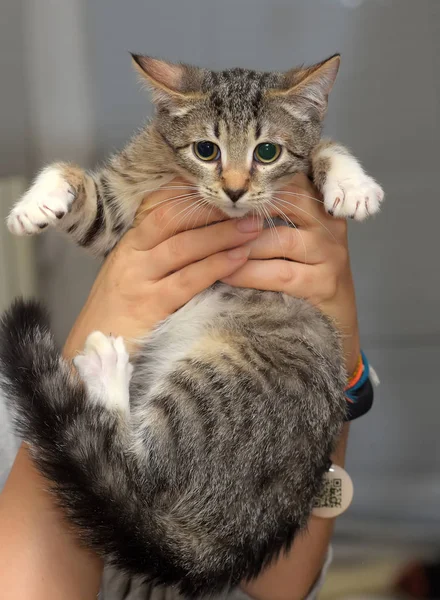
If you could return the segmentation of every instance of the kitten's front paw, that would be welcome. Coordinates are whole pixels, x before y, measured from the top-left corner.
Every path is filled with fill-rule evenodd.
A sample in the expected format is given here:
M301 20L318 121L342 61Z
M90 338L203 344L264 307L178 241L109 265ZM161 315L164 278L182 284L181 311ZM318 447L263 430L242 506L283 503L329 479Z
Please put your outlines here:
M54 167L47 167L37 178L35 182L22 198L12 209L7 219L7 225L12 234L19 235L31 235L38 234L49 225L53 225L62 218L70 211L74 198L74 192L72 188L63 176L61 169Z
M352 176L339 178L330 173L326 182L323 187L324 205L327 212L333 216L340 218L352 218L360 221L378 212L384 197L384 193L381 187L370 177L362 171Z
M114 338L97 331L88 336L83 353L75 358L73 362L84 382L91 398L111 409L115 409L125 412L129 410L129 385L132 373L133 367L129 362L129 356L122 337Z

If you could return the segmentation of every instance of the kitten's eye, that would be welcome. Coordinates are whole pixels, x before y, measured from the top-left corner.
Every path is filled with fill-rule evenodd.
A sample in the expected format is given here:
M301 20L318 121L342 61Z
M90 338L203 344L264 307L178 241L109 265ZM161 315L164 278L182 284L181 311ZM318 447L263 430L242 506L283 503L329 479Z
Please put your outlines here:
M281 147L279 144L269 143L260 143L255 149L254 153L254 157L258 162L267 164L273 162L277 160L281 153Z
M220 155L220 149L215 143L208 141L203 141L194 143L193 147L195 155L200 159L204 161L214 161L219 159Z

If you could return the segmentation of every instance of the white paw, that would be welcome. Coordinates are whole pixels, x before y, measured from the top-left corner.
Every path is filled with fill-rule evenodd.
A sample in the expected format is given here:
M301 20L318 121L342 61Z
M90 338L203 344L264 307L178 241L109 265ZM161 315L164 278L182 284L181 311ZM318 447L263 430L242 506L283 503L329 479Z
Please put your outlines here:
M56 167L48 167L38 176L35 182L22 198L12 209L7 219L7 225L12 234L19 235L31 235L39 233L49 225L53 225L69 212L74 198L74 192L68 182L63 178L61 170Z
M360 221L378 212L384 197L384 193L382 189L374 180L359 169L359 172L346 176L339 176L331 171L326 182L323 187L324 205L328 213L338 218L352 218Z
M88 336L83 353L74 359L74 364L85 384L91 398L109 408L127 412L129 408L129 385L132 373L133 367L129 362L129 356L122 337L115 338L107 336L100 332L94 332Z

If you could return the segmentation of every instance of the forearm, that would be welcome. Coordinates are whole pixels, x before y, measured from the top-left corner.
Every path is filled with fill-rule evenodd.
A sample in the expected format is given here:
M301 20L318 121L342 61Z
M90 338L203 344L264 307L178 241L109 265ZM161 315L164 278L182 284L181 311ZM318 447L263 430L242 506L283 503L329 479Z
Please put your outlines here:
M355 369L360 353L360 341L354 284L351 273L351 269L348 269L345 282L340 287L334 303L338 308L338 314L335 314L336 324L341 334L342 341L343 355L345 358L345 364L348 376L352 375Z
M334 526L334 519L323 519L311 517L307 530L296 539L290 552L282 555L279 559L256 579L242 585L244 591L256 600L303 600L311 590L319 575L325 560ZM335 464L344 466L349 427L345 425L339 442L332 459Z
M47 491L48 484L36 471L25 447L22 445L0 498L0 582L1 596L6 600L95 600L99 590L102 567L100 560L93 553L81 546L79 542L54 503L52 495Z

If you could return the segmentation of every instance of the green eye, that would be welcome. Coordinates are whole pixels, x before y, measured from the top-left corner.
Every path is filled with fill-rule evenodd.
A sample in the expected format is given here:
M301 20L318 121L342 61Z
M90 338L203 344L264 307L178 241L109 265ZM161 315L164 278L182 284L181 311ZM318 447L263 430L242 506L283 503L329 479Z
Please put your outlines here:
M261 143L255 148L254 155L255 160L261 163L271 163L278 159L281 153L281 147L279 144L267 143Z
M214 143L209 141L202 141L200 142L194 143L193 147L195 155L200 159L204 161L211 161L218 160L220 156L220 150L218 146Z

